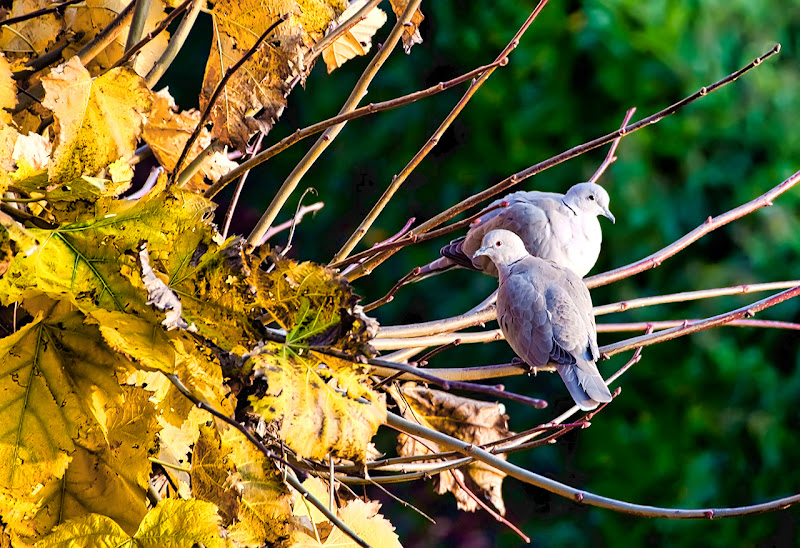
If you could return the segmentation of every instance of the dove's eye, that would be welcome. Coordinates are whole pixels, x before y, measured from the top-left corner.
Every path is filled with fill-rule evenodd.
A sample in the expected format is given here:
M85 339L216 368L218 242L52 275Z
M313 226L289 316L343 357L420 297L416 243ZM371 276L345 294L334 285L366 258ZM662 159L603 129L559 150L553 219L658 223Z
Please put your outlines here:
M502 242L500 241L498 241L494 244L498 247L500 247L502 244Z
M594 201L595 199L596 198L592 195L589 195L588 198L589 200Z

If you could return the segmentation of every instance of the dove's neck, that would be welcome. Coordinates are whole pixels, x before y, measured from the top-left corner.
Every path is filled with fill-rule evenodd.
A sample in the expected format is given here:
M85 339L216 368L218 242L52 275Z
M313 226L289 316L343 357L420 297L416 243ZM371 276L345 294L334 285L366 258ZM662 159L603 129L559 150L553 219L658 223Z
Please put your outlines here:
M571 211L573 215L577 216L578 215L576 210L568 203L566 197L561 199L561 201L564 206Z

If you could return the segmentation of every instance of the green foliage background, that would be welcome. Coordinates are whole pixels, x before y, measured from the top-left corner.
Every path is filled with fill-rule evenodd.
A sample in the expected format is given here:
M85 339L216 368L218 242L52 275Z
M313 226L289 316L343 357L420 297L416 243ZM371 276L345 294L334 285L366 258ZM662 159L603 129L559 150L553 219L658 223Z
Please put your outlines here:
M658 124L623 139L618 160L602 180L611 195L617 225L604 224L604 249L594 273L626 264L668 244L713 216L754 198L800 169L800 64L800 12L794 2L609 0L550 2L503 69L497 70L379 219L366 241L370 245L397 231L410 216L421 220L514 172L618 127L627 107L637 106L637 120L724 76L781 42L781 54L741 79ZM624 378L622 395L586 429L552 446L511 457L514 462L592 492L633 502L674 507L738 506L800 492L798 428L800 389L797 332L725 328L647 349L643 361ZM326 262L454 104L463 91L453 90L403 109L351 122L302 182L317 189L325 209L299 226L294 252L303 259ZM798 278L800 189L793 190L766 209L715 232L655 270L592 292L596 304L643 296L753 282ZM782 544L798 536L799 510L713 522L681 522L633 518L576 504L509 480L505 488L510 519L541 545L628 544L729 546ZM425 2L424 43L407 56L397 52L373 83L366 102L387 99L426 87L493 60L533 7L513 0L489 2ZM426 484L392 488L439 521L435 527L396 502L383 508L408 546L468 546L517 545L520 540L486 515L457 514L452 498L435 498ZM458 271L407 288L376 313L383 324L405 323L460 313L491 292L494 280ZM289 107L266 143L336 113L367 61L361 57L328 76L321 67L290 97ZM308 145L302 143L252 174L235 221L235 230L246 234ZM443 240L401 251L369 277L355 283L367 302L379 297L403 274L434 257ZM546 397L552 406L544 412L508 405L512 428L520 430L547 420L569 403L558 380L543 377L508 381L509 389ZM638 310L602 318L606 321L638 321L711 316L762 297L748 295ZM562 191L591 175L607 152L603 148L524 182L521 188ZM195 32L194 60L185 57L166 77L183 108L192 106L201 75L194 74L207 50L207 41ZM498 363L512 357L506 346L500 343L450 351L434 358L431 367ZM798 321L798 302L790 302L763 313L762 318ZM629 356L618 356L600 368L610 374ZM601 334L601 344L618 338Z

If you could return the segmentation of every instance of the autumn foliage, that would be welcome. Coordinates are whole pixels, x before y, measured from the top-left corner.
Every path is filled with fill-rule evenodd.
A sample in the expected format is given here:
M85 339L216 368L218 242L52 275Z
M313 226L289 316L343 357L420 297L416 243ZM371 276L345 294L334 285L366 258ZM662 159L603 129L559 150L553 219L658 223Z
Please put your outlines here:
M372 483L368 466L383 458L372 443L378 427L412 422L432 435L399 434L396 463L428 463L438 494L452 493L463 511L488 510L500 520L506 509L500 488L507 473L518 473L493 446L519 438L509 430L504 405L453 395L447 380L415 373L411 364L377 360L378 323L366 314L348 281L379 265L379 254L329 266L291 260L258 237L223 236L212 222L214 186L230 182L241 153L257 157L257 148L290 103L290 92L305 79L319 58L331 72L353 57L373 51L372 36L390 17L373 2L336 0L106 1L15 0L0 27L0 321L5 330L0 352L0 546L85 546L210 547L400 545L378 502L361 498L343 483ZM197 17L211 17L213 35L199 95L200 110L182 110L158 83ZM391 0L398 22L391 36L408 51L421 40L419 1ZM524 442L557 435L550 424L528 432ZM504 63L514 41L494 63L477 73L482 79ZM399 384L395 367L415 379ZM478 386L496 397L503 390ZM558 431L589 425L579 421Z

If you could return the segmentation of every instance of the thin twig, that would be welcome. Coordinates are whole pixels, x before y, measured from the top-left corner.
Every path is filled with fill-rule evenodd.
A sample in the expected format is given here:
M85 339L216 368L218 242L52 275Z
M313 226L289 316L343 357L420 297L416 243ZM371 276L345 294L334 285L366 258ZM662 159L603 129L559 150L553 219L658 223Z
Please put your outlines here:
M274 221L283 206L308 170L344 127L346 122L341 122L326 129L320 137L296 166L281 186L268 207L247 239L248 246L252 248L259 241ZM422 0L409 0L406 8L397 21L389 36L383 45L370 62L340 111L341 114L354 110L366 94L370 83L397 44L408 23L420 4Z
M250 171L246 171L241 176L235 189L225 216L222 234L223 240L227 238L228 233L233 216L235 210L242 191ZM249 153L251 157L255 155L260 151L265 135L263 132L259 132L258 136L254 144L251 152Z
M376 301L366 305L363 308L364 312L368 312L392 301L396 292L404 285L420 274L420 267L416 267L410 272L404 276L390 289L388 293Z
M576 489L538 474L528 471L475 446L404 419L393 413L387 413L387 425L408 435L423 437L442 446L472 457L481 462L519 480L580 503L606 508L622 513L646 517L658 517L672 519L712 519L757 514L785 508L800 501L800 494L776 500L766 503L742 507L714 509L673 509L635 504L593 494L589 492Z
M285 222L270 228L267 232L262 240L258 245L261 245L277 234L284 230L291 228L294 225L300 223L306 214L318 211L324 207L324 202L317 202L309 205L300 207L293 218Z
M246 428L239 422L233 419L196 397L182 382L176 374L165 374L166 376L181 394L192 402L195 406L208 412L239 431L265 456L270 459L281 463L290 468L294 468L291 464L268 448ZM284 478L287 483L301 494L304 499L308 499L329 521L361 546L369 548L369 544L364 541L329 510L327 506L308 492L293 474L284 474Z
M361 222L358 227L338 252L332 258L331 263L337 263L345 259L363 237L391 199L412 172L437 144L444 133L478 90L491 75L497 67L507 64L507 59L510 54L517 46L522 36L534 21L549 0L540 0L538 4L522 26L507 45L496 58L494 65L473 81L463 96L420 150L397 175L393 177L392 182L372 209Z
M409 235L401 239L393 241L389 240L385 244L378 246L374 246L369 249L351 256L339 262L329 264L329 268L341 268L348 265L354 264L364 259L368 259L376 254L389 249L399 249L411 245L431 240L452 232L454 232L470 225L482 216L491 211L509 206L509 202L505 201L501 202L485 209L463 220L442 228L419 236Z
M217 194L234 179L247 170L252 169L307 137L321 132L342 122L348 121L386 110L395 109L439 93L469 80L488 69L492 65L486 65L475 69L465 74L451 80L439 83L426 89L383 102L369 104L363 107L352 110L296 131L265 150L258 155L240 165L227 174L205 192L205 196L210 199Z
M639 331L644 331L649 325L655 329L664 329L687 325L694 322L701 321L696 319L683 320L618 323L605 323L597 325L597 332L609 333L614 332ZM727 323L727 326L758 328L765 328L791 330L800 330L800 324L782 321L738 319Z
M569 160L621 137L658 122L704 96L735 80L781 50L779 43L769 51L744 67L709 86L705 86L694 93L658 112L639 121L601 137L577 146L514 174L486 190L469 197L432 218L412 231L414 235L422 234L443 223L464 211L514 186L524 180L563 162ZM393 254L394 250L389 250L359 266L347 277L351 281L371 271Z
M613 162L614 163L617 159L615 155L616 150L621 140L622 136L618 136L612 143L604 160L593 175L588 182L595 184ZM625 128L636 110L635 106L627 111L620 128Z
M730 295L745 294L755 292L790 288L800 285L800 280L785 281L755 284L744 284L736 286L692 291L634 299L611 304L593 307L594 316L602 315L644 307L668 303L683 302Z
M211 95L198 123L190 137L187 141L177 161L173 175L180 173L183 162L196 141L205 125L218 98L224 89L231 77L241 68L243 64L253 56L266 39L275 29L289 18L289 13L281 15L258 37L254 43L241 57L238 61L228 68Z
M145 78L146 85L152 89L158 81L168 69L182 48L201 10L205 4L205 0L192 0L192 4L189 10L170 39L168 44L161 56L154 64Z
M66 0L48 8L39 9L19 16L6 19L0 22L0 28L7 26L12 25L45 15L51 13L57 12L65 7L84 1L85 0Z
M734 320L751 318L758 312L800 295L800 285L790 289L732 311L699 321L664 330L651 334L632 338L605 346L600 349L602 355L609 356L632 349L638 346L648 346L729 323Z
M124 54L110 67L105 72L117 67L121 66L133 58L134 55L149 43L169 26L181 13L187 9L193 0L186 0L178 6L151 31L145 36L132 45L126 47ZM136 9L134 13L134 18L139 12L139 6L145 4L149 4L150 0L137 0ZM133 35L129 33L129 39Z
M666 259L674 255L706 234L714 230L746 215L760 208L773 205L773 200L800 182L800 171L797 171L790 177L766 193L751 201L714 218L710 217L701 225L678 240L655 253L636 262L604 273L589 277L584 280L588 288L592 288L608 284L658 266Z

